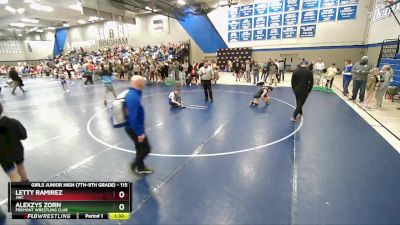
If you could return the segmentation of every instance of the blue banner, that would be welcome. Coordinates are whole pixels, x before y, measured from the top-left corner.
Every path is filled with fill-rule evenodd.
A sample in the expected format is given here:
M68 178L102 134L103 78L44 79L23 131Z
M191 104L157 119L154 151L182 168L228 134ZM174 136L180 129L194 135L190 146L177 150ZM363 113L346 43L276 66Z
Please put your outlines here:
M259 4L255 4L254 13L255 16L259 15L263 15L267 14L268 8L268 4L266 3L257 3Z
M259 30L254 30L253 35L253 40L255 41L262 40L266 40L266 29L257 29Z
M251 41L252 39L252 31L242 31L240 32L240 36L239 40L242 41Z
M356 18L357 10L357 6L347 6L343 7L339 7L338 14L338 20L351 20Z
M282 12L283 10L283 0L270 0L269 7L269 13L275 13Z
M268 27L273 27L282 26L282 14L277 14L275 15L270 15L268 21Z
M319 0L303 0L302 9L305 10L310 9L314 9L319 7Z
M240 19L240 28L241 30L252 29L252 18L242 18L244 19Z
M254 17L254 21L253 25L254 23L253 27L256 28L265 28L267 25L267 16L262 16L258 17Z
M297 36L297 26L293 26L295 27L284 27L282 30L282 37L283 39L296 38Z
M240 17L254 16L253 15L253 5L243 5L245 6L241 6L240 9Z
M285 0L285 12L294 11L298 11L300 7L300 0Z
M283 24L284 26L288 26L297 25L298 23L299 12L295 12L293 13L288 13L284 14Z
M239 41L239 32L229 32L228 35L228 42L235 42Z
M338 0L321 0L320 4L320 8L323 8L334 7L338 5Z
M340 0L340 6L347 5L357 5L359 2L359 0Z
M270 40L282 39L281 38L281 28L271 28L269 29L268 30L267 39Z
M240 8L238 7L231 7L229 10L229 18L238 18L240 15Z
M331 8L327 9L321 9L319 13L319 22L325 22L336 21L337 15L337 8Z
M315 23L317 22L318 14L318 10L313 10L309 11L302 11L301 22L301 23L305 24L303 23Z
M241 29L240 28L240 19L234 19L236 20L232 20L228 21L228 31L237 30Z
M304 25L306 26L301 26L300 29L300 38L313 37L315 37L316 29L316 25Z
M55 37L53 49L53 54L54 56L61 55L64 51L65 44L68 34L68 28L60 28L55 31Z

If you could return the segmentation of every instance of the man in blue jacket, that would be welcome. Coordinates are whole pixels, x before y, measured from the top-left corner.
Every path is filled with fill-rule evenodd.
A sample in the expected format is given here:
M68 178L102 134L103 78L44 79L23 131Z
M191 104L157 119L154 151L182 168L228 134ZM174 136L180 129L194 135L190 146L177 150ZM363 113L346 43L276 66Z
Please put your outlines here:
M125 101L127 113L127 123L125 127L126 132L133 141L135 145L136 151L136 158L131 167L134 172L138 174L149 174L154 172L154 170L145 166L144 161L145 157L150 153L151 149L149 144L148 139L145 134L145 116L144 109L141 103L142 92L145 86L145 82L144 78L138 75L134 75L131 79L131 87L128 92L126 96Z

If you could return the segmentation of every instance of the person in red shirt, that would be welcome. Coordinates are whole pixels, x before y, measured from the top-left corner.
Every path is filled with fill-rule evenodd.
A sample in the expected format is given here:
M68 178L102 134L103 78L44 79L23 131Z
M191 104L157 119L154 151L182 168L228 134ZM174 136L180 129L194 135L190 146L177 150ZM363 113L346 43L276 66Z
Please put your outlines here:
M95 70L93 63L90 61L89 61L87 66L85 76L86 76L86 80L84 84L84 86L88 86L88 82L89 84L90 82L93 87L93 78L94 68Z

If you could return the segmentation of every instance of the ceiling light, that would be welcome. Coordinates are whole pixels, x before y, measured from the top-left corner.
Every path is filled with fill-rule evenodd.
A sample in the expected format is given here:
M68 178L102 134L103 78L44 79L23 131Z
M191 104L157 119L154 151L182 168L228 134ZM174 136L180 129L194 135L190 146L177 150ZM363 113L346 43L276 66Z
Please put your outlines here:
M95 21L102 20L105 18L94 16L90 16L88 20L88 21L92 22Z
M145 9L150 11L154 10L148 6L146 6Z
M32 32L38 29L38 27L34 27L28 30L30 31L27 32Z
M76 3L78 4L70 5L69 7L70 9L78 11L82 11L82 6L80 2Z
M32 4L35 3L34 0L24 0L24 3Z
M23 36L21 35L23 34L18 34L19 37Z
M35 31L41 33L45 31L42 29L38 29Z
M16 13L16 9L15 9L8 5L6 5L4 9L9 12L10 12L14 14Z
M64 23L63 26L65 27L69 27L71 25L67 23Z
M57 28L53 27L47 27L48 30L55 30Z
M37 3L32 3L31 5L30 3L30 8L34 9L35 10L48 12L52 12L54 10L53 7L49 6L42 5Z
M80 24L86 24L86 21L82 20L81 20L76 21Z
M25 8L19 8L16 10L18 13L19 14L23 14L25 12Z
M185 5L187 3L183 0L179 0L176 2L180 5Z
M37 23L35 24L39 23L39 20L26 18L21 18L22 23L23 22L30 23Z
M21 23L11 23L8 25L16 27L21 27L21 28L25 27L25 24Z
M8 0L0 0L0 4L8 4Z

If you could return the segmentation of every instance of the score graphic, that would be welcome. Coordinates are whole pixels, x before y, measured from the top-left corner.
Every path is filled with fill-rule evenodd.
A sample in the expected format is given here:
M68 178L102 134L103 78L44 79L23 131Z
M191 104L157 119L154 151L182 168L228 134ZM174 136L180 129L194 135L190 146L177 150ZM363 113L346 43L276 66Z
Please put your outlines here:
M129 218L129 214L132 210L131 202L132 198L131 193L131 182L31 182L29 183L9 183L9 195L8 210L12 215L12 219L106 219L121 220Z

